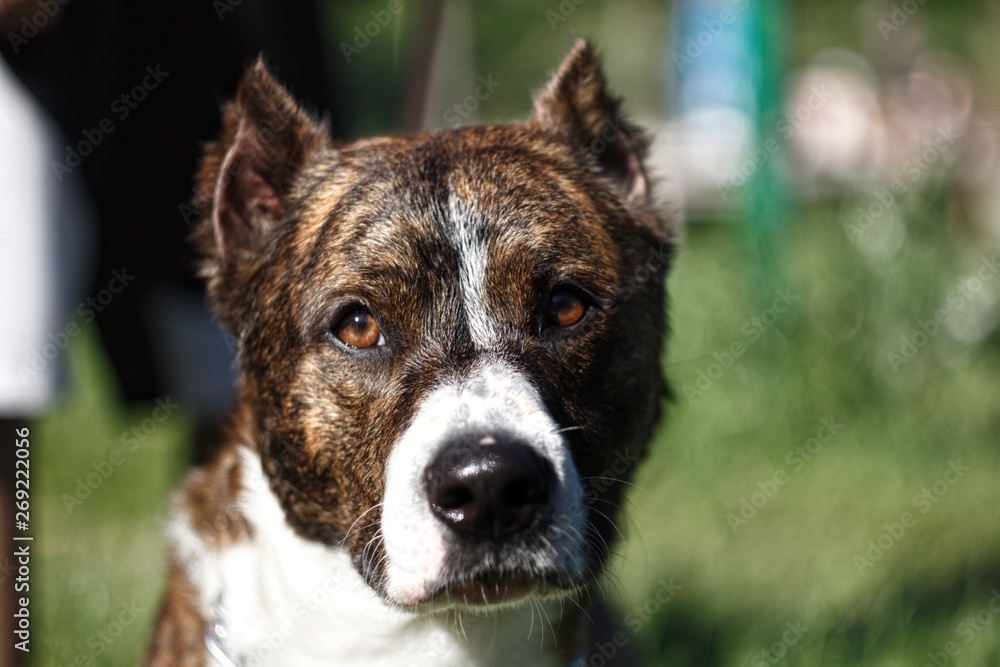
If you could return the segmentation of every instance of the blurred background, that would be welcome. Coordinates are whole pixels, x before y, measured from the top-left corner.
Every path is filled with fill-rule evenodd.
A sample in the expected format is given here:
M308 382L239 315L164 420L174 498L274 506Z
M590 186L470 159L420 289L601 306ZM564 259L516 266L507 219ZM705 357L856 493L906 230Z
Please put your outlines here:
M622 545L602 589L624 615L627 639L651 666L822 665L1000 665L1000 126L1000 5L988 1L638 0L267 2L256 0L150 3L0 0L0 188L5 206L0 221L0 416L4 430L29 424L32 432L33 639L30 665L130 664L145 642L164 585L166 499L191 461L203 456L231 400L230 344L207 318L185 239L198 212L191 202L192 177L202 144L218 132L218 106L233 94L242 66L261 51L298 98L327 115L338 138L520 119L576 34L592 39L603 55L612 88L654 139L649 166L660 182L657 200L678 230L682 248L669 280L673 334L664 366L677 394L627 502ZM13 574L6 551L0 577L8 587Z

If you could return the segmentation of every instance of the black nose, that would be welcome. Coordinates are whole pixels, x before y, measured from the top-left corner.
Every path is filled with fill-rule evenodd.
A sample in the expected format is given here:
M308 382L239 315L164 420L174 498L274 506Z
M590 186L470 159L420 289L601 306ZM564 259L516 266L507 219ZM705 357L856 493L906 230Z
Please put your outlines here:
M548 505L554 474L550 463L538 455L526 444L497 437L487 436L454 443L445 447L424 472L428 499L434 514L455 532L472 538L497 540L524 530L532 525Z

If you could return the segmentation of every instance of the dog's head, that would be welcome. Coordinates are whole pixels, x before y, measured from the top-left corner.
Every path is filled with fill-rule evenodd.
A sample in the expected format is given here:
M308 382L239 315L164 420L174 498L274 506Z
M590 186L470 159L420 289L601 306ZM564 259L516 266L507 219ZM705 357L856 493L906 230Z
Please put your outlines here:
M642 163L645 141L620 115L589 45L580 40L537 100L527 123L464 128L408 137L367 139L336 146L259 64L247 72L234 103L226 107L224 137L208 149L198 191L207 211L198 232L210 294L221 322L238 340L241 400L251 419L266 474L291 526L305 538L348 551L364 579L388 602L405 607L493 607L577 590L600 572L614 538L621 493L649 438L665 388L659 366L665 327L663 278L672 245L649 202L649 186Z

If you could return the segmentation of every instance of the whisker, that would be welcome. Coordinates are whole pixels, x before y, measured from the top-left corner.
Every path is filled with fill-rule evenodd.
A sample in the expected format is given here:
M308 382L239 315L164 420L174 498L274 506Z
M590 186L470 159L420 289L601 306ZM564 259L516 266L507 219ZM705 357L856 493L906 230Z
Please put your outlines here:
M349 528L344 537L340 542L340 546L344 546L351 532L359 521L367 514L372 511L382 506L384 503L381 502L374 505L359 515Z
M535 616L533 604L529 604L529 609L531 614L530 618L529 630L525 641L530 640L533 630L534 626L534 616ZM529 598L529 602L534 602L534 598Z
M604 601L609 601L609 599L606 592L601 584L601 580L598 578L593 580L595 585L597 586L601 593L601 595Z
M611 585L615 592L619 601L621 599L624 588L624 584L618 574L609 569L605 571L604 576L610 578L606 581Z
M551 620L548 615L544 608L544 606L541 601L538 601L538 604L540 611L543 615L548 626L553 639L555 639L556 634L552 625ZM539 646L540 650L544 650L544 626Z
M589 621L591 626L596 627L596 624L593 618L589 614L585 608L575 599L575 595L573 595L565 599L567 599L574 604Z
M606 514L595 508L591 507L591 510L604 517L611 525L615 529L622 541L627 547L628 543L624 535L617 525L615 521L611 517Z
M590 476L586 477L582 477L580 481L595 480L603 480L626 485L648 494L652 495L650 492L634 483L617 477L599 476Z
M588 525L589 530L586 542L603 558L606 558L610 553L610 547L600 532L596 528L591 525ZM599 542L593 539L595 536Z

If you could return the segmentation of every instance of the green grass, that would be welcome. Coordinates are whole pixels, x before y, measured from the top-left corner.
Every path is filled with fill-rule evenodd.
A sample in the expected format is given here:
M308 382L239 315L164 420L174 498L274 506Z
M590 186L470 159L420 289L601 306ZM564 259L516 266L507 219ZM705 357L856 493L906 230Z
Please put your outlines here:
M35 620L32 658L35 665L132 665L146 640L165 577L166 550L163 537L168 495L184 471L189 427L180 413L142 432L143 422L152 417L155 405L124 409L117 401L113 383L95 337L87 333L69 350L70 391L58 407L33 429L33 468L36 492L33 504L38 554L33 602ZM135 426L145 439L123 441L123 436Z
M639 633L653 664L768 664L759 653L781 639L784 623L801 621L810 629L783 657L787 665L920 665L952 640L961 650L948 665L1000 664L1000 636L992 623L970 637L958 623L985 606L1000 581L1000 523L993 518L1000 496L1000 358L996 338L974 347L959 344L942 330L895 372L887 358L931 316L968 269L943 234L916 225L891 270L881 263L869 265L840 228L838 211L816 209L793 231L784 282L800 300L699 396L686 391L732 342L747 342L741 326L762 312L736 237L728 229L693 233L672 277L674 336L668 369L680 396L638 478L643 491L634 495L634 540L620 569L627 609L643 603L658 578L668 575L685 588ZM808 461L793 452L818 434L824 417L842 426ZM900 537L881 537L890 547L868 566L855 560L886 532L885 523ZM970 469L952 484L933 486L956 460ZM739 513L743 498L760 505L746 524L726 519ZM913 498L930 486L935 502ZM896 526L907 511L912 517L902 531ZM987 250L965 249L975 259Z
M742 331L774 298L754 285L736 227L692 228L670 280L674 329L667 369L678 394L628 500L627 543L604 590L628 615L628 638L647 652L647 665L766 665L822 665L922 665L953 642L958 652L947 665L1000 665L1000 634L987 605L1000 584L1000 483L1000 346L996 335L976 345L961 344L942 330L895 372L886 358L936 310L987 248L959 248L931 224L913 223L903 250L890 260L870 263L839 227L844 211L824 206L806 212L790 235L777 285L790 288L797 300L753 343ZM81 654L100 664L129 664L144 643L162 585L165 552L162 534L167 495L183 471L189 425L180 414L159 425L135 452L128 452L121 435L150 416L154 406L119 407L97 343L87 335L70 352L71 390L60 407L34 429L38 550L35 665L68 665ZM125 461L71 513L62 499L117 448ZM913 497L942 478L951 460L969 467L924 514ZM746 344L745 353L697 396L687 391L735 341ZM856 560L908 511L914 518L887 550L860 573ZM785 457L819 435L825 417L841 427L808 460ZM126 604L138 605L143 613L109 644L96 632L111 629ZM739 513L742 499L761 505L734 533L727 515ZM781 644L787 622L807 628L793 645ZM664 581L682 587L667 602L654 601ZM979 612L978 626L961 624Z

